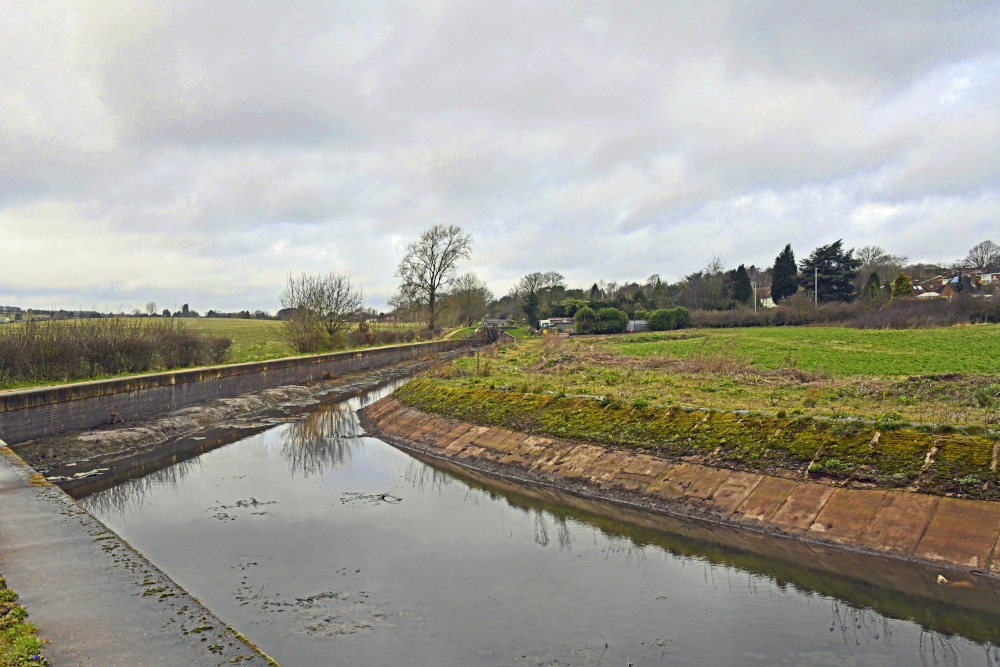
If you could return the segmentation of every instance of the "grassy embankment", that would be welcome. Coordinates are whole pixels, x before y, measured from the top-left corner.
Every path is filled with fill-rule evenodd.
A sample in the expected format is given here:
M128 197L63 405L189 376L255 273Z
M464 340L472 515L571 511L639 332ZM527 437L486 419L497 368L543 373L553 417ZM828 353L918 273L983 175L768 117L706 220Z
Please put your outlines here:
M222 363L231 364L267 360L297 355L283 335L283 322L274 320L252 320L221 318L192 318L174 321L183 328L208 337L223 337L231 339L232 343L226 352ZM0 372L0 390L19 389L58 384L86 379L95 380L129 376L157 370L169 370L161 365L149 370L134 372L110 373L95 373L83 378L67 378L60 381L44 377L36 379L19 378L15 380L5 379L4 374ZM415 332L421 329L422 324L394 324L395 329L401 331L411 330ZM134 321L139 323L162 324L160 319ZM22 327L22 323L1 325L5 327ZM10 333L11 329L4 328L0 334ZM0 346L0 356L4 352ZM0 357L0 367L3 361Z
M47 665L41 653L43 642L37 637L37 628L26 620L27 612L18 602L18 595L7 587L4 577L0 574L0 667L22 667L28 665Z
M718 331L695 330L663 334L530 340L497 352L495 357L464 358L398 391L399 398L416 407L478 423L617 446L641 448L669 458L689 458L712 465L790 476L825 478L832 482L862 487L903 488L929 493L1000 499L997 459L1000 451L996 420L1000 406L1000 326L985 325L926 330L879 331L838 328L765 328Z

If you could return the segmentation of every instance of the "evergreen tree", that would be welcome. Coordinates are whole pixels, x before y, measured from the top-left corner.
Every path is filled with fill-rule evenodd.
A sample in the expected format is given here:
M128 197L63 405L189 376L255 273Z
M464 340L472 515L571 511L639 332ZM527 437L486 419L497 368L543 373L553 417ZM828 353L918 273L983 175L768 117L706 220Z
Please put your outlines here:
M814 288L814 280L818 280L819 302L850 301L855 297L853 281L860 266L860 260L853 257L853 249L844 253L841 239L831 244L818 247L800 265L799 285L811 292Z
M751 300L753 297L753 288L747 271L744 264L741 264L735 271L733 278L732 289L732 298L739 304L747 305L748 304L752 305Z
M880 280L877 271L873 270L870 274L862 292L862 296L865 303L874 308L881 307L883 299Z
M893 299L912 296L912 286L908 277L901 273L900 273L894 281L892 287L892 297Z
M771 292L774 303L794 294L798 289L797 279L798 274L795 256L789 243L780 254L776 257L774 266L772 270L772 285Z

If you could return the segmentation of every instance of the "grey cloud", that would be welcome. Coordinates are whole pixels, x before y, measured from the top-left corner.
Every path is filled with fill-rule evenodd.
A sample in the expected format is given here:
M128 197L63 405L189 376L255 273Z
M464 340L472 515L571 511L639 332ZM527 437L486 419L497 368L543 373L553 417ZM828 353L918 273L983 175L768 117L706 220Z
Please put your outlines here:
M948 209L976 233L997 192L998 87L985 79L943 104L940 91L1000 53L997 7L967 3L632 2L604 3L357 3L175 2L152 5L121 0L67 0L62 4L8 3L0 20L0 237L19 250L18 267L58 262L37 298L117 293L140 300L175 289L223 308L271 307L286 272L341 267L361 276L376 305L394 289L393 271L407 242L436 221L463 225L478 241L471 265L494 282L497 294L530 270L558 270L574 281L684 275L701 267L716 252L732 263L769 263L786 242L808 247L850 234L912 257L934 247L934 225ZM0 294L27 294L28 284L0 274ZM116 257L92 272L93 257L110 246ZM907 233L895 236L888 221L907 224Z

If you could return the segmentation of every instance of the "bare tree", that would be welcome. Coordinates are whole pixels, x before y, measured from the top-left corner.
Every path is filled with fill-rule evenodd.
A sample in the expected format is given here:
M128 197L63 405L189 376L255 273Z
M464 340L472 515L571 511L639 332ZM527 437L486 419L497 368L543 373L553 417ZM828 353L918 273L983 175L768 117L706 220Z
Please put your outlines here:
M474 273L468 272L457 277L452 284L451 295L455 302L462 322L468 325L484 316L488 305L494 299L494 295L487 285Z
M330 272L319 280L318 307L318 312L322 324L328 335L333 338L348 325L350 317L363 308L365 297L361 287L352 284L348 273Z
M456 226L435 225L420 235L419 239L407 246L407 252L397 269L396 274L401 280L400 294L409 301L426 304L429 319L428 328L434 329L437 312L440 306L438 299L440 293L452 282L458 261L470 258L472 246L472 237Z
M285 289L279 294L279 300L283 308L291 310L286 321L286 339L298 352L312 352L322 347L324 336L330 343L336 343L338 334L348 325L350 316L363 307L364 295L362 288L352 285L348 273L330 271L327 275L310 275L303 273L297 278L289 274Z
M964 262L968 268L974 268L980 271L984 271L1000 262L1000 246L990 240L984 240L971 248Z
M855 258L861 261L859 270L854 282L856 290L860 292L868 283L872 273L877 273L881 285L889 285L897 275L901 273L909 258L904 255L893 255L888 253L881 246L864 246L856 251Z
M145 308L145 313L149 316L153 316L157 314L157 305L155 302L151 301L146 303Z

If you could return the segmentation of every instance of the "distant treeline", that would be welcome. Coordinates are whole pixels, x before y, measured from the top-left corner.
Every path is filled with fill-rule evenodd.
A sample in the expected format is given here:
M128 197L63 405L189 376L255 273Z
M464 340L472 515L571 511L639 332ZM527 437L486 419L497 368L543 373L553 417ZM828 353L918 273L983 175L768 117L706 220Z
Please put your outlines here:
M801 293L783 300L776 308L760 309L755 313L752 309L740 309L725 311L695 310L691 314L691 325L698 327L726 327L789 326L815 324L839 325L864 329L908 329L946 326L969 323L1000 323L1000 301L962 294L946 299L895 299L879 307L861 301L824 303L815 308L810 294Z
M955 295L951 300L943 299L922 300L910 298L893 300L879 307L863 301L825 303L816 307L808 294L801 293L782 301L778 307L754 310L746 308L723 311L709 310L688 311L682 307L649 311L636 310L634 315L637 320L646 320L651 331L662 331L690 327L705 327L714 328L824 324L866 329L906 329L948 326L967 323L1000 323L1000 301L964 294ZM606 306L595 309L586 305L574 310L575 332L582 334L620 333L625 331L629 316L622 309Z
M43 322L27 321L18 326L0 327L0 386L44 382L58 382L222 363L232 342L230 338L209 336L187 328L181 322L171 319L114 317L110 318L76 319Z

